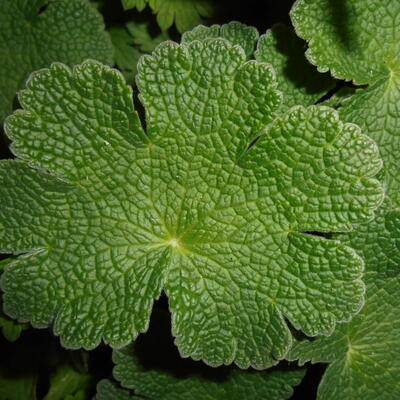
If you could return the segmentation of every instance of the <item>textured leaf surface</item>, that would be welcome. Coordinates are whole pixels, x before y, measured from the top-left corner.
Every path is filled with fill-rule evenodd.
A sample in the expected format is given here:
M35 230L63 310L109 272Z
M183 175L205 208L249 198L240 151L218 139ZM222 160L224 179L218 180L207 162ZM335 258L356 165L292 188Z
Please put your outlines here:
M269 30L260 38L255 55L256 59L263 62L270 63L275 69L279 88L283 93L283 101L281 107L281 111L283 112L296 105L300 105L307 106L315 103L335 85L335 81L327 74L322 75L306 59L304 55L304 42L296 36L292 28L280 24L274 26Z
M93 348L102 340L119 348L147 329L153 301L164 288L172 311L173 333L181 353L217 366L235 361L241 367L265 368L284 357L292 341L285 318L308 335L331 334L336 322L348 320L359 310L363 300L362 261L349 247L300 232L307 231L350 230L353 224L371 219L383 196L380 184L373 177L382 166L375 144L353 125L341 123L336 112L326 107L297 108L272 124L280 99L270 66L254 61L247 62L243 50L219 38L179 46L168 41L139 63L138 86L146 114L147 135L143 131L132 103L132 94L118 72L89 61L71 71L60 63L33 75L19 98L23 107L7 120L6 127L15 154L24 161L2 161L0 168L0 212L2 252L28 252L7 266L2 278L6 312L22 321L30 320L34 326L46 327L55 319L54 329L67 347ZM269 125L269 131L248 151L249 144Z
M245 52L247 58L252 58L259 36L257 29L238 22L232 22L222 25L213 25L209 27L202 25L197 26L193 30L186 32L182 35L182 43L189 43L195 40L203 40L213 38L222 38L227 40L232 44L241 46Z
M13 101L17 91L23 87L29 73L40 68L49 66L51 62L58 61L71 65L78 64L88 58L93 58L111 65L112 59L112 47L109 37L104 31L104 26L101 15L85 0L0 0L0 56L1 60L0 77L0 122L12 109ZM44 6L48 7L42 10Z
M350 80L357 84L369 84L366 89L357 91L355 95L346 101L340 111L341 116L344 120L358 124L362 130L378 143L384 163L384 177L388 194L395 206L400 206L400 172L398 158L400 123L400 32L398 28L400 21L400 2L389 0L374 2L359 0L351 0L336 2L325 0L312 1L308 0L299 0L291 11L292 19L298 34L309 42L309 48L306 53L310 61L318 66L319 70L324 72L329 69L334 77Z
M2 300L0 296L0 326L3 335L8 341L12 342L18 339L23 330L27 329L27 325L19 323L9 317L3 313L3 309ZM0 276L5 265L11 261L11 259L5 259L0 261Z
M300 365L309 360L313 362L330 362L319 388L319 396L320 400L347 399L371 399L396 400L400 392L400 229L400 210L391 211L388 204L380 210L376 219L368 224L360 225L358 229L350 234L337 236L345 243L356 249L365 257L366 263L365 280L367 284L367 293L365 307L350 323L338 325L333 335L327 338L319 338L311 342L307 341L298 342L291 351L290 359L299 359Z
M232 370L219 382L199 375L188 376L179 378L167 371L146 368L141 365L132 347L129 346L113 353L113 359L116 364L114 371L114 376L124 386L133 390L137 394L153 400L206 400L245 399L251 400L266 399L282 400L290 397L293 392L293 387L299 384L306 370L288 370L284 371L278 370L263 372Z
M240 45L244 50L248 58L254 58L259 61L272 65L274 69L279 90L283 93L283 100L280 106L280 112L284 112L296 105L308 106L313 104L331 89L334 85L335 81L326 74L320 74L306 59L303 52L303 42L295 34L292 29L283 25L275 25L263 35L260 38L256 29L237 22L233 22L223 25L212 25L211 27L199 26L190 31L186 32L182 35L182 42L187 43L197 40L204 40L208 38L223 38L235 45Z
M138 397L132 394L127 390L119 387L114 383L109 380L104 379L98 383L97 388L96 400L132 400L139 399L142 397Z

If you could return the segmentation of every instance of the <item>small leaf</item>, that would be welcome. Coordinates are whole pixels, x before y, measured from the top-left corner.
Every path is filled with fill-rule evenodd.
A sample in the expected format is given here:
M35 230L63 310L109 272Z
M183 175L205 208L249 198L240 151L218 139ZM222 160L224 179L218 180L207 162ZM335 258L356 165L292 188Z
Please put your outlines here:
M85 394L88 389L93 377L86 373L78 371L69 364L62 364L57 369L50 377L50 388L43 400L62 400L86 398Z

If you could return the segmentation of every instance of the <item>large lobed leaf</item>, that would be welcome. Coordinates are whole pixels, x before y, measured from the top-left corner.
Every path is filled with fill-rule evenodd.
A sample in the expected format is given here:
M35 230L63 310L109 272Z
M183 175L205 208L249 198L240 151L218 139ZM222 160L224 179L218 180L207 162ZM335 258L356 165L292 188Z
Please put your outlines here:
M206 400L244 399L251 400L266 399L283 400L289 398L293 393L293 387L299 384L305 373L304 369L291 370L249 371L242 371L237 369L226 371L218 380L214 380L209 377L195 374L182 377L175 376L171 371L145 367L140 360L131 345L121 350L113 352L113 359L116 364L114 371L114 376L126 388L133 389L135 394L153 400ZM134 399L138 398L113 386L111 382L103 381L98 384L97 400L113 400L118 393L121 399Z
M202 359L213 366L235 362L241 367L266 368L285 356L293 340L286 320L309 336L332 333L337 321L348 321L363 304L362 262L352 249L337 242L301 233L305 231L351 230L354 224L371 219L382 198L382 187L373 177L382 166L376 146L354 125L341 123L336 112L326 107L295 108L277 120L280 98L271 66L257 61L247 61L243 49L223 39L208 39L179 45L167 41L139 63L138 84L141 100L146 110L147 133L141 127L132 102L132 92L118 72L90 60L72 70L59 63L32 75L19 100L23 107L7 120L6 131L13 141L12 149L20 160L1 162L0 173L1 224L0 241L4 252L25 253L7 267L2 278L6 313L41 328L55 320L54 330L66 347L94 348L102 339L116 348L125 345L147 328L153 301L164 290L168 295L173 321L173 333L182 355ZM268 131L249 150L249 144L268 127Z
M326 362L330 363L319 388L319 400L348 399L371 399L396 400L400 392L400 359L399 355L400 341L400 210L392 210L388 202L379 211L377 218L368 224L362 225L353 233L338 235L340 240L358 250L366 260L365 280L367 284L366 302L361 312L350 323L338 325L332 336L311 341L300 341L292 348L289 359L299 359L300 365L309 360L313 362Z
M85 0L0 0L0 56L1 60L0 75L0 122L2 123L4 117L12 111L14 99L17 91L23 87L27 78L32 71L48 66L56 60L72 66L90 58L95 59L108 64L112 64L112 46L108 35L104 30L104 25L101 15Z
M341 117L346 121L358 124L362 130L378 143L384 163L384 178L388 194L395 206L400 206L400 173L398 159L400 120L400 32L398 28L400 21L400 2L391 0L374 1L356 0L337 1L325 0L298 0L291 12L292 20L298 35L310 43L306 54L309 60L324 72L329 70L334 77L352 81L359 85L368 85L365 89L357 91L354 96L347 99L339 110Z

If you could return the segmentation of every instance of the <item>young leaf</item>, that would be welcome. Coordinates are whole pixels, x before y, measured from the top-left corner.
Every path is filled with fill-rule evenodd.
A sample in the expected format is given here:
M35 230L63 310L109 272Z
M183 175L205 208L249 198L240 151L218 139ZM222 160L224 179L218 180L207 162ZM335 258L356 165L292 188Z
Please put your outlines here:
M50 388L43 400L59 400L86 399L86 393L93 378L90 374L78 371L69 364L66 363L59 366L50 377Z
M127 10L134 8L135 8L139 11L141 11L145 8L148 1L149 0L122 0L122 4L124 9Z
M105 63L112 64L112 46L108 35L104 30L104 26L101 15L85 0L0 0L0 57L2 61L0 72L0 123L4 117L11 112L13 101L17 91L23 87L29 73L40 68L49 66L51 62L58 61L71 65L78 64L88 58L96 59Z
M157 21L162 30L166 30L175 22L177 28L179 32L183 32L201 23L202 17L211 17L213 9L212 3L208 0L148 0L150 6L157 15Z
M289 359L299 359L300 365L309 360L313 362L326 362L330 363L319 387L319 398L323 400L346 399L396 399L400 391L400 359L399 355L400 339L400 210L391 211L387 203L379 212L377 218L368 224L360 225L357 230L349 234L337 235L341 240L359 251L366 260L365 280L367 284L366 304L362 310L350 323L338 325L333 335L327 338L318 338L311 342L306 340L298 342L291 351Z
M122 0L123 7L126 10L136 7L141 12L145 7L147 3L157 16L157 22L162 30L166 30L171 27L174 21L179 32L183 32L194 27L202 22L202 17L211 17L213 10L213 4L208 0Z
M123 75L128 84L134 84L134 78L137 72L137 64L139 59L142 54L138 49L134 47L134 39L124 27L113 27L108 30L109 34L114 47L114 61L116 65Z
M162 32L157 36L153 38L150 34L148 24L142 24L131 22L124 27L113 27L108 30L114 47L114 61L122 73L129 84L133 84L137 71L137 64L139 59L143 54L152 52L158 44L168 39L168 35L166 33Z
M309 42L309 48L306 53L308 58L321 72L330 71L334 77L352 81L357 85L368 84L367 88L359 91L345 102L340 110L341 117L346 121L358 124L366 134L378 142L384 163L384 177L388 194L395 206L400 206L400 172L398 158L400 119L400 39L399 23L400 19L400 2L389 0L374 2L362 0L351 0L336 2L328 0L299 0L290 13L298 35Z
M46 327L55 319L55 330L66 347L94 348L102 340L119 348L147 329L153 301L164 290L168 294L173 321L173 332L181 354L215 365L235 362L242 367L266 368L284 357L292 342L285 318L308 335L331 334L337 321L347 321L360 309L363 300L362 261L353 250L339 243L302 233L306 231L352 230L352 224L371 219L382 198L382 187L373 177L382 166L375 144L353 125L341 123L336 112L326 107L296 108L272 124L281 99L270 66L246 59L243 49L219 38L179 45L167 41L139 63L138 84L147 119L147 134L142 129L132 102L132 93L119 73L91 60L71 70L60 63L32 75L19 100L24 107L7 120L6 131L13 141L12 150L21 160L0 163L0 212L2 252L26 253L6 268L1 280L7 314L38 327ZM249 145L269 125L269 130L248 151Z
M187 43L197 40L204 40L208 38L223 38L236 45L240 45L244 50L248 58L254 58L259 61L271 64L274 68L279 89L283 94L283 100L280 107L280 112L285 112L293 106L300 105L306 106L314 104L318 100L334 86L335 81L326 74L322 75L307 61L303 53L303 43L294 33L292 29L281 24L275 25L263 35L260 38L256 29L237 22L232 22L224 25L214 25L207 27L201 25L182 35L182 42ZM255 46L257 49L254 54Z
M168 371L144 368L135 354L132 345L121 350L113 352L113 359L116 364L114 371L114 376L123 386L134 390L135 394L154 400L199 400L208 399L212 400L239 399L246 399L250 400L267 399L281 400L289 398L293 392L293 387L299 384L305 373L305 369L291 370L274 370L259 372L253 371L231 370L220 382L198 375L189 376L178 378Z

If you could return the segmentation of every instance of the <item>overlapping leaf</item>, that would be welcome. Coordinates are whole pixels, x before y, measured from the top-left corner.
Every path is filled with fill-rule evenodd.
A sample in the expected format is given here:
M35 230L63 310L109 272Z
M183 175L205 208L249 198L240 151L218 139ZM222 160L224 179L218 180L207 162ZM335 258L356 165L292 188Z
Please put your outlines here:
M376 219L369 224L361 225L354 233L337 236L345 243L358 250L366 260L365 280L367 284L366 302L364 308L350 323L338 325L333 335L327 338L319 338L313 341L302 341L296 344L290 354L290 358L299 360L301 365L306 361L330 363L319 388L319 400L348 399L368 399L396 400L400 391L400 359L399 355L400 343L400 210L391 211L388 202L380 211Z
M254 58L259 61L271 64L274 68L279 89L284 96L280 106L280 112L284 112L297 105L307 106L314 104L334 86L335 81L326 74L321 74L305 59L303 48L303 42L297 37L292 29L280 24L274 26L259 38L258 33L256 29L237 22L232 22L224 25L198 26L191 31L182 34L182 42L187 43L197 40L204 40L208 38L224 38L233 44L241 46L249 59Z
M370 220L382 197L382 186L373 178L382 165L376 146L353 125L341 123L336 112L326 107L295 108L282 118L275 119L280 100L271 66L255 61L246 62L245 51L220 38L179 45L168 42L140 61L138 79L140 98L146 110L147 133L143 132L132 102L131 91L118 72L91 61L71 70L60 63L32 75L19 100L24 108L7 119L6 130L13 142L12 147L19 160L1 162L0 173L1 224L0 241L3 252L26 253L7 266L2 278L6 313L41 328L55 322L54 329L67 347L94 348L102 339L113 346L122 347L147 328L153 301L164 290L168 296L173 322L173 333L181 353L217 366L235 361L241 367L265 368L286 355L292 339L285 319L308 335L331 334L337 321L348 321L360 308L363 301L362 262L353 250L337 242L309 235L303 231L351 230L354 223ZM249 145L268 126L269 130L249 150Z
M0 75L0 122L2 123L4 117L11 112L17 91L23 87L26 79L32 71L49 66L51 62L58 61L71 65L80 63L86 59L90 58L111 64L112 60L112 47L109 37L104 31L104 25L100 14L85 0L0 0L0 56L1 60Z
M250 400L267 399L282 400L290 397L293 392L293 387L299 384L306 370L273 370L261 372L252 371L232 370L228 372L218 381L199 375L191 375L180 378L174 376L172 372L145 368L140 362L131 345L122 350L114 352L113 359L116 364L114 371L114 376L124 387L133 389L135 394L149 399L160 400L207 400L244 399ZM101 382L99 390L98 400L111 400L115 390L110 382ZM133 396L128 398L137 398Z
M322 73L329 70L333 76L341 79L350 80L359 85L369 85L363 90L357 91L355 95L347 100L340 109L340 115L344 120L358 124L370 137L377 141L384 163L384 176L388 194L395 206L400 206L400 171L398 161L400 122L400 30L398 29L400 21L400 1L384 0L377 2L361 0L332 1L328 0L298 0L291 12L293 22L298 34L309 42L309 48L306 53L310 61L316 65Z

